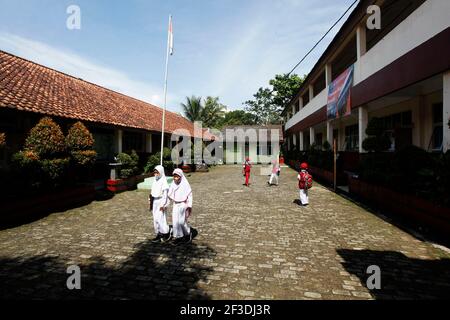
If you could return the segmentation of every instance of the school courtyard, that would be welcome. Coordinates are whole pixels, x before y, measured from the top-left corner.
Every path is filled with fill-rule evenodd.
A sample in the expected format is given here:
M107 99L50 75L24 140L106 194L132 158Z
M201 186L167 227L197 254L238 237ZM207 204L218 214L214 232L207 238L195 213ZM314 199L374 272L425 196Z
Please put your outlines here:
M190 222L200 232L192 244L175 247L169 244L155 244L150 241L154 236L151 216L147 209L147 192L131 191L119 194L109 200L94 202L86 206L55 214L27 225L0 231L0 298L67 299L75 298L95 299L381 299L450 298L450 255L445 250L422 240L402 230L363 208L317 184L310 191L310 207L300 207L293 202L297 198L296 171L283 167L280 187L267 187L267 176L260 175L260 167L254 168L250 188L244 187L240 166L214 167L209 173L194 173L189 177L194 193L194 209ZM81 270L81 290L67 290L67 267L77 264ZM377 265L381 272L381 290L370 290L366 287L367 267Z

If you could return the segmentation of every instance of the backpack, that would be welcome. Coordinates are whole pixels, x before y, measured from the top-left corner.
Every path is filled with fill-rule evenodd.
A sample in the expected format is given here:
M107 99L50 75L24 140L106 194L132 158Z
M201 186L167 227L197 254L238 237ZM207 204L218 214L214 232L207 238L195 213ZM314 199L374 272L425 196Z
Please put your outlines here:
M300 175L299 188L302 189L311 189L313 185L313 178L311 174L307 172L301 172Z

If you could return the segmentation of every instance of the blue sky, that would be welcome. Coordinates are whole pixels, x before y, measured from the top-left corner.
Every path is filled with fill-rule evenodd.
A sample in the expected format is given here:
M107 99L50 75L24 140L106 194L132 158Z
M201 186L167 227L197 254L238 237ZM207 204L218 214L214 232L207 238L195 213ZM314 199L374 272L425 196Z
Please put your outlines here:
M168 109L177 112L181 111L180 104L188 95L219 96L221 101L231 109L243 109L242 103L252 97L259 87L268 85L268 81L276 74L287 73L341 15L354 0L157 0L70 0L0 0L0 49L151 103L162 106L168 15L173 14L174 40L175 54L170 58ZM300 74L308 73L339 28L336 28L303 64L295 71ZM70 30L66 28L66 21L69 16L66 12L68 5L78 5L81 10L81 30Z

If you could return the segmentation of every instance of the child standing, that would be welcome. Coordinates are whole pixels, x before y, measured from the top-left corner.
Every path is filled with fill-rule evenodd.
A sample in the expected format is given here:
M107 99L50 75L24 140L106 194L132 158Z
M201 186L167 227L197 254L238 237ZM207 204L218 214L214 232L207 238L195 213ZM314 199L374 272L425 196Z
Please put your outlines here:
M309 174L308 169L308 164L306 163L302 163L300 167L300 172L298 176L300 195L300 201L302 206L305 206L309 205L309 200L308 191L312 186L312 176Z
M191 214L193 201L191 186L184 175L182 169L175 169L173 173L173 181L169 188L168 195L169 199L173 201L172 222L173 220L173 236L175 240L173 242L174 245L191 242L193 238L197 233L195 229L190 227L187 222L188 219ZM167 202L166 207L169 206Z
M249 182L251 170L252 166L250 162L250 159L247 157L243 165L243 173L245 176L245 184L248 188L249 185Z
M152 185L151 193L149 197L150 207L152 211L153 215L154 228L156 237L151 241L155 243L160 242L165 242L171 239L170 229L167 223L166 213L164 208L167 202L167 198L169 187L165 174L163 166L156 166L154 170L154 174L155 180Z
M278 161L274 160L272 162L272 170L270 178L268 182L269 186L275 185L274 184L274 180L276 180L276 184L278 187L279 180L280 168Z

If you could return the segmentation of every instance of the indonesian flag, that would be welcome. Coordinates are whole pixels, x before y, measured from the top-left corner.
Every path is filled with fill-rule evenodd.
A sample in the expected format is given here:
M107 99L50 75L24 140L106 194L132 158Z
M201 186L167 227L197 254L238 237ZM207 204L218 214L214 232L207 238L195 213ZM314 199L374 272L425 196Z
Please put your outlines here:
M173 55L173 33L172 20L172 16L170 16L169 19L169 33L168 37L169 45L169 54L172 55Z

